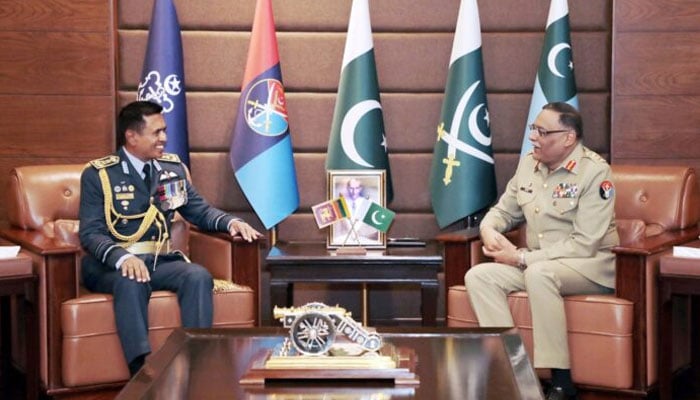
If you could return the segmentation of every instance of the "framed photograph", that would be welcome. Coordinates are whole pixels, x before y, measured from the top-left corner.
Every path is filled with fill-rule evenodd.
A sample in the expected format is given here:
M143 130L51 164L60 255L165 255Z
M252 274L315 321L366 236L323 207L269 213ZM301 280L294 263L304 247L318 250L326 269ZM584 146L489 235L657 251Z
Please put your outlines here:
M329 227L328 248L336 248L352 246L359 246L367 248L386 248L386 234L355 218L369 206L371 200L385 208L385 170L329 170L327 178L328 190L328 199L343 197L350 212L350 217L336 222Z

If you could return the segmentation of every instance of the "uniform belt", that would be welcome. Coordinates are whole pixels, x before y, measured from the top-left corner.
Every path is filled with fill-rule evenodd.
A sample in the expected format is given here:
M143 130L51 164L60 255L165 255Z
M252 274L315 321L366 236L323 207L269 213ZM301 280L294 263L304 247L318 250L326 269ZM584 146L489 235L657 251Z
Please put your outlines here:
M142 254L156 254L158 247L159 242L155 241L144 241L140 242L137 242L130 245L124 242L117 244L124 248L131 253L139 255ZM169 253L171 244L170 240L166 240L163 244L158 254L165 254Z

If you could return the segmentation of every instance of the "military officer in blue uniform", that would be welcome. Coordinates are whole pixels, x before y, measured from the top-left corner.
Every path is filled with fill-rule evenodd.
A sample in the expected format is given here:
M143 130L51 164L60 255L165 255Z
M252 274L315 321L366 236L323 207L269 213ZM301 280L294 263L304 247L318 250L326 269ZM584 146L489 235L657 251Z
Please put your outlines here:
M212 301L213 277L204 267L189 262L185 256L170 249L170 227L176 211L191 223L207 231L228 232L232 235L241 235L246 241L253 241L261 234L243 221L209 205L197 192L187 179L186 169L176 155L164 153L164 147L167 139L165 122L160 105L149 102L133 102L123 108L118 116L117 138L121 146L116 154L89 162L81 177L80 226L79 235L86 254L82 261L82 276L84 284L90 291L113 294L117 331L132 376L143 365L145 356L149 354L147 307L152 290L169 290L177 293L183 327L205 328L211 327L213 318Z
M479 226L485 254L496 261L480 264L467 271L465 282L472 306L481 326L514 326L506 297L509 292L527 290L532 315L535 368L552 368L552 386L547 395L547 400L576 398L576 390L571 379L566 320L562 295L612 293L615 282L615 263L612 248L620 242L614 221L614 187L611 181L611 168L604 159L581 144L582 124L579 111L565 103L552 103L545 106L531 126L529 138L534 150L522 158L516 172L499 201L485 216ZM519 249L502 234L525 221L527 247Z

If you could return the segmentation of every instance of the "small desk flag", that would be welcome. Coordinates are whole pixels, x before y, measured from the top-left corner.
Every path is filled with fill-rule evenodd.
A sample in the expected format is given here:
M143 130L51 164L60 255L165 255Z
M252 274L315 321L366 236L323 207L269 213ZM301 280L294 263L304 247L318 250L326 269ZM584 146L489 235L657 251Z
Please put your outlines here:
M347 218L351 213L343 196L312 206L312 211L317 224L319 228L324 228L342 219Z

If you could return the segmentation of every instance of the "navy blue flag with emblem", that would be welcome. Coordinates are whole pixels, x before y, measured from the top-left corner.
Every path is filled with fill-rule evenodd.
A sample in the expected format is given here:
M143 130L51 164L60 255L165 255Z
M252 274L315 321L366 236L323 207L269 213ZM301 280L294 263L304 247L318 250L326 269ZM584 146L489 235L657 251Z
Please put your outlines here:
M153 8L146 53L141 77L137 91L137 100L144 101L150 101L160 104L163 108L163 114L167 127L167 134L168 138L165 151L177 154L184 163L189 166L189 154L186 99L185 92L185 79L183 65L183 55L180 28L175 7L172 0L156 0Z
M295 211L299 204L299 198L285 96L281 73L271 0L258 0L255 13L248 56L230 150L230 159L237 181L249 202L266 229L273 227Z

